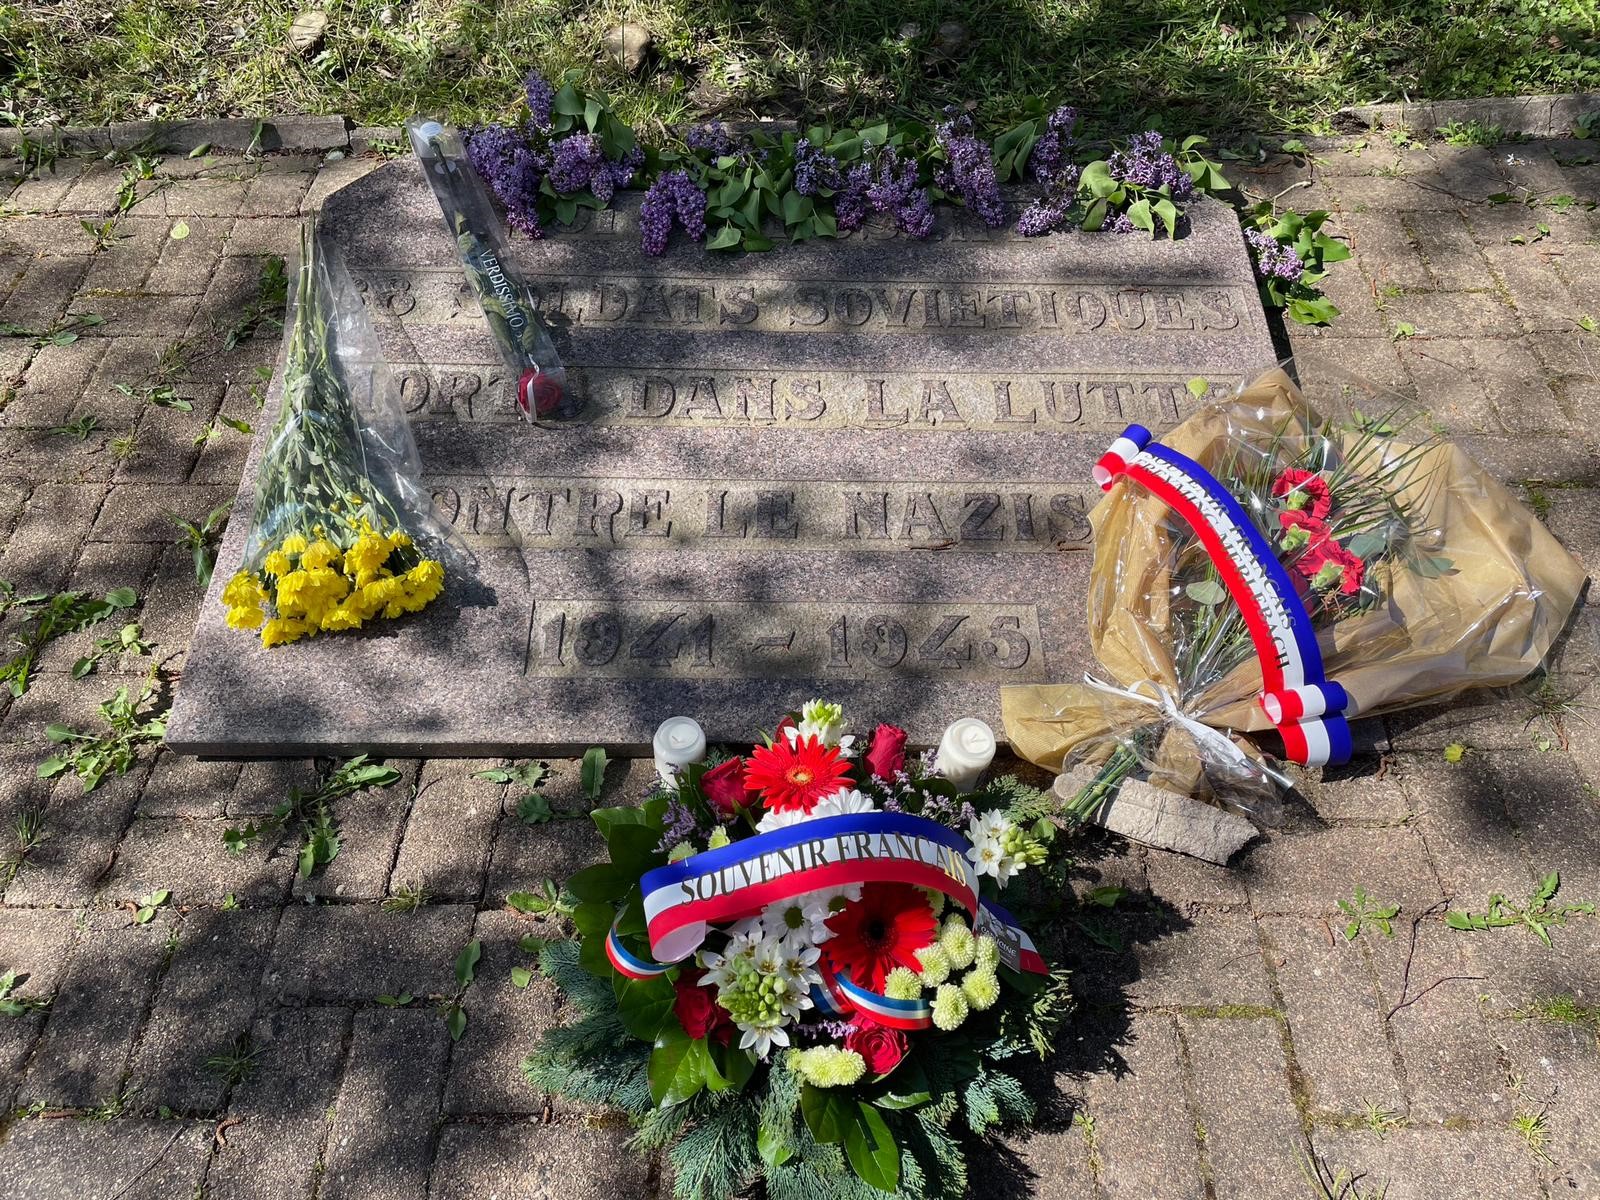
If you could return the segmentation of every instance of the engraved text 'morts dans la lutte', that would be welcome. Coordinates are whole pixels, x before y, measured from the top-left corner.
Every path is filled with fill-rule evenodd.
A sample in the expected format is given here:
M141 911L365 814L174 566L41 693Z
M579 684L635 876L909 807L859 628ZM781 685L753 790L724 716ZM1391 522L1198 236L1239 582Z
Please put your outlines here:
M880 679L900 676L970 682L1032 682L1048 677L1037 606L957 600L921 603L825 601L701 602L618 601L611 599L538 599L533 605L525 670L530 675L569 677L779 678Z
M697 278L564 277L530 274L527 281L545 318L575 326L755 330L778 332L925 332L1056 333L1069 336L1108 333L1157 337L1177 333L1223 336L1238 328L1252 298L1240 287L1217 284L1157 283L1142 285L1016 281L995 284L832 281L729 281ZM476 299L459 278L438 270L377 272L362 279L363 295L380 315L427 323L465 322L478 316Z
M1064 486L1047 482L757 481L574 479L431 476L427 478L439 515L476 546L517 545L525 549L552 549L843 550L872 552L905 550L1038 551L1087 549L1092 535L1086 512L1100 493L1092 484Z
M814 429L959 429L1000 432L1056 428L1113 434L1133 420L1159 430L1190 415L1201 401L1190 390L1191 376L1158 373L989 371L857 372L771 368L702 369L591 366L569 370L569 385L584 397L587 423L605 426L633 425L679 428L770 425ZM509 423L518 420L503 367L475 362L426 365L397 364L386 376L386 387L405 413L424 419L451 418L479 423ZM1206 380L1211 392L1227 392L1239 378L1223 376Z

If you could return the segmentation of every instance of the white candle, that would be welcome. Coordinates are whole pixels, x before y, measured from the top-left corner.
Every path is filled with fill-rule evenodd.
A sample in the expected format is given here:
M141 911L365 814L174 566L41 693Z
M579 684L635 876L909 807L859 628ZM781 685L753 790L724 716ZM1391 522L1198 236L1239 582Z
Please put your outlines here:
M996 738L991 728L984 722L976 718L963 718L951 724L943 734L937 753L937 765L939 773L961 790L971 790L977 783L979 778L992 762L996 752Z
M693 718L681 716L669 718L661 723L653 737L653 755L658 774L667 786L674 786L678 769L688 764L700 761L706 755L707 743L703 730Z

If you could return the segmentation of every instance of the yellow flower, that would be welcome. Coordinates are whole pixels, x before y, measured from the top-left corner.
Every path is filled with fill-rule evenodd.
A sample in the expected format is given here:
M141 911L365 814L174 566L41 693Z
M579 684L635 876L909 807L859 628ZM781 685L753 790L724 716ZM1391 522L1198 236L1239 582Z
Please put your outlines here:
M292 569L292 564L288 554L280 549L266 555L263 561L263 568L266 573L279 577L289 573Z
M329 609L322 621L322 628L327 631L342 631L360 628L368 614L362 611L361 596L357 593L344 602Z
M301 555L301 568L314 570L328 567L339 559L340 555L338 547L326 539L320 538Z
M365 502L359 494L351 492L346 497L347 501L353 506L362 506Z
M293 534L285 539L279 548L283 552L290 555L296 555L304 553L308 547L307 539L299 534Z
M305 622L289 618L275 618L266 622L261 631L262 643L266 648L294 642L309 631L309 627Z
M442 565L435 560L424 560L405 574L404 594L401 604L405 612L418 612L439 595L443 588L444 572Z
M267 597L259 579L252 572L239 571L225 587L222 594L222 602L230 608L256 606L265 601Z
M344 563L346 571L353 573L359 581L364 576L374 575L377 569L383 565L392 551L387 539L371 530L370 526L364 528L354 544L345 554Z
M237 629L255 629L260 627L265 619L265 614L259 606L237 606L229 608L226 620L227 626Z

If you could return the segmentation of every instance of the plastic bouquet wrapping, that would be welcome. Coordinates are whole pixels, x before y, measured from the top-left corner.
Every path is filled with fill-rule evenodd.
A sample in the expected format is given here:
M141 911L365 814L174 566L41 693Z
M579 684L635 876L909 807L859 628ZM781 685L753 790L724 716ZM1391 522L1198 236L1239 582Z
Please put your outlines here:
M1088 606L1090 643L1106 677L1068 685L1007 688L1001 697L1006 730L1016 752L1043 766L1070 772L1083 784L1065 798L1075 816L1092 816L1129 779L1261 817L1288 783L1243 733L1274 730L1284 758L1311 766L1342 763L1351 755L1350 718L1446 698L1469 687L1511 684L1535 669L1564 626L1584 582L1583 570L1525 508L1460 449L1391 412L1331 421L1311 410L1282 370L1272 370L1226 403L1206 407L1158 441L1140 426L1130 426L1099 461L1094 476L1108 494L1091 514L1096 543Z
M473 288L499 352L517 378L516 402L523 419L571 417L583 407L568 389L565 370L538 315L536 297L507 258L503 228L457 131L427 118L414 117L406 125L411 144L442 209L464 271Z
M637 1129L635 1145L644 1152L667 1147L679 1198L722 1198L761 1182L772 1198L955 1197L966 1190L961 1134L1031 1120L1034 1105L1013 1071L1021 1055L1044 1056L1072 1003L1065 976L1049 971L1030 937L1007 909L1046 868L1049 798L1011 777L978 786L975 771L947 777L921 759L906 760L904 731L880 724L864 745L845 733L840 708L814 700L745 756L666 765L663 784L641 806L596 810L592 815L608 845L608 860L568 880L579 940L550 943L541 952L541 968L577 1006L576 1020L547 1034L523 1067L531 1083L544 1091L623 1110ZM693 720L675 718L656 738L687 727L694 755L706 746Z
M253 520L242 565L221 593L231 628L256 631L268 648L325 632L355 630L373 622L420 611L439 596L445 584L445 560L462 567L471 555L434 515L431 496L420 484L420 461L404 415L376 382L383 366L355 282L321 245L311 222L302 228L300 259L292 280L280 372L282 396L277 422L259 463Z

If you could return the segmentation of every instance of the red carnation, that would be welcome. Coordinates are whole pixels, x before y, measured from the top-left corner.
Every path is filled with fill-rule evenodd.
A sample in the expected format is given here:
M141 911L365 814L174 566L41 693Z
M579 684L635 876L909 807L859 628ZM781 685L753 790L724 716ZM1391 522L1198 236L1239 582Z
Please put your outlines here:
M1284 498L1289 509L1307 511L1313 517L1320 521L1327 517L1332 507L1331 492L1325 479L1318 473L1295 468L1287 468L1274 481L1272 491L1274 497Z
M865 756L865 761L873 777L891 781L904 767L907 735L904 729L888 724L880 724L874 732L869 750Z
M825 746L815 737L799 738L791 745L787 736L783 734L771 747L757 747L747 762L746 781L748 788L762 792L769 810L777 812L798 811L809 813L818 801L846 788L850 767L836 748Z
M889 1028L858 1012L852 1019L851 1027L844 1040L844 1047L859 1054L865 1062L868 1072L879 1076L887 1074L899 1064L908 1051L909 1045L906 1037L901 1031Z
M673 1006L674 1014L686 1033L693 1039L715 1038L721 1044L728 1045L733 1028L730 1016L717 1002L713 990L699 984L705 972L695 969L685 969L674 982L676 995Z
M1365 562L1332 539L1314 545L1295 565L1300 572L1309 579L1314 587L1321 591L1330 591L1336 588L1344 595L1354 595L1359 592L1364 576Z
M881 991L887 974L899 965L918 972L922 969L915 952L933 943L938 924L925 894L918 888L904 883L867 883L861 897L825 922L834 935L822 945L832 968L872 991Z
M753 799L746 787L745 764L743 759L735 757L706 772L700 779L701 790L707 800L721 817L733 818L750 805Z
M1329 540L1332 532L1326 522L1301 509L1286 509L1278 514L1280 526L1285 535L1284 542L1291 550L1303 547L1315 547ZM1304 531L1305 537L1301 538L1296 531Z

